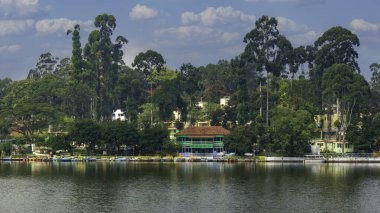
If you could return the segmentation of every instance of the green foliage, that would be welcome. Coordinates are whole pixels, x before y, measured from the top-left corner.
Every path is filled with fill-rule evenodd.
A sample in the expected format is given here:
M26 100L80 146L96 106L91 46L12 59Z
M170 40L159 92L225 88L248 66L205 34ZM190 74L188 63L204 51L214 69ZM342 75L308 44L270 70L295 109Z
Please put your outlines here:
M159 118L164 121L167 121L172 120L173 114L173 110L179 109L184 110L186 106L185 102L184 101L181 96L181 92L182 88L180 86L179 82L175 80L166 80L162 82L161 83L161 84L155 91L152 98L153 98L153 102L158 106L159 110Z
M305 153L309 140L312 139L314 128L314 123L312 117L310 113L304 110L293 110L288 108L282 107L276 107L272 112L272 122L270 127L271 135L273 139L274 149L286 152L290 156L299 156Z
M371 81L371 86L372 90L377 91L375 92L380 93L380 64L376 63L372 63L370 66L370 71L372 72Z
M50 147L53 151L54 152L61 150L72 152L73 147L72 147L68 136L64 134L59 134L55 135L50 135L47 140L46 142L46 146Z
M175 141L168 141L168 140L164 142L162 146L163 152L163 154L172 155L173 157L177 156L178 152L181 150L181 145L176 143Z
M138 116L138 124L139 128L149 128L147 127L151 126L151 112L153 112L153 124L159 123L160 122L159 117L159 112L158 107L153 107L152 109L152 104L148 103L141 105L141 112Z
M135 70L125 66L123 66L119 75L118 80L116 84L115 90L115 94L118 100L117 104L118 108L125 109L126 115L129 121L137 121L138 115L141 110L139 109L141 105L145 102L145 98L144 83L143 76L141 72Z
M153 127L144 129L140 132L140 136L139 147L140 154L146 155L147 154L153 154L156 152L162 152L163 150L163 145L169 141L169 133L166 127L164 126L155 126Z
M357 61L358 57L358 52L354 49L360 45L359 38L355 34L348 30L340 26L330 28L330 29L325 32L314 43L316 51L314 61L316 66L311 71L310 76L313 82L317 85L317 89L320 89L322 84L322 77L325 70L335 64L345 64L351 67L353 71L360 72L359 66Z
M249 126L237 126L229 135L225 137L224 141L225 149L230 152L236 152L236 154L241 155L245 153L252 153L254 140L254 133L253 129Z
M101 125L102 131L102 136L106 149L109 153L113 153L120 154L120 147L123 145L130 147L135 147L138 143L139 137L139 133L136 127L133 123L129 123L120 121L111 121L113 122L108 122L104 123Z
M8 156L12 153L13 149L13 147L12 143L8 142L0 142L0 153L3 157L4 154L4 156Z
M99 125L100 124L98 124L92 120L88 119L77 119L73 125L72 126L69 132L69 138L75 142L75 144L80 145L85 145L87 149L88 153L93 153L94 150L96 145L100 146L101 144L101 129Z
M30 70L28 75L27 79L32 79L36 80L42 78L44 75L55 72L55 68L59 59L56 57L52 56L52 54L48 52L46 53L41 54L36 65L36 68Z
M116 18L108 14L101 14L95 18L94 25L96 29L89 33L86 43L81 47L80 25L76 25L66 33L72 37L72 57L60 60L49 53L41 54L35 67L29 71L28 79L14 82L9 79L0 80L0 135L5 138L16 133L27 142L38 142L43 145L49 144L53 149L71 149L69 141L74 140L77 145L83 144L91 152L103 149L120 154L121 146L136 147L143 153L151 154L157 151L176 154L176 144L168 141L163 127L153 127L161 123L173 120L172 110L180 111L181 119L175 123L180 130L186 121L194 124L199 121L211 121L211 125L220 125L235 130L226 138L229 149L236 150L240 154L251 151L253 143L261 150L278 150L289 155L298 155L302 153L314 130L312 116L325 113L321 109L328 108L328 112L332 112L336 103L340 112L339 122L335 123L343 133L347 134L348 141L363 149L379 149L380 145L376 130L378 121L376 112L380 112L380 83L379 65L375 63L370 66L372 75L370 88L364 77L359 74L358 55L356 49L359 45L359 39L353 32L341 27L334 27L328 30L312 45L294 48L278 29L278 21L274 18L263 16L256 21L254 28L243 37L246 45L243 53L230 61L222 60L215 64L197 67L189 63L183 64L177 72L165 67L166 62L160 53L150 50L138 54L132 63L133 68L127 66L123 60L123 47L129 42L125 37L113 35L116 28ZM129 122L107 122L115 109L123 109ZM53 125L57 131L69 131L68 138L61 134L47 138L48 125ZM229 105L221 107L218 100L225 96L231 96ZM271 112L263 108L273 109L271 117L262 114ZM136 123L141 132L141 141L137 134ZM206 103L203 108L198 106L199 101ZM304 68L308 63L309 73Z
M132 64L133 67L136 67L136 69L142 72L147 78L152 75L154 70L158 73L163 69L166 62L160 53L157 52L152 50L149 50L144 53L139 53L135 58L133 63ZM151 79L150 80L152 81L152 77L150 77Z

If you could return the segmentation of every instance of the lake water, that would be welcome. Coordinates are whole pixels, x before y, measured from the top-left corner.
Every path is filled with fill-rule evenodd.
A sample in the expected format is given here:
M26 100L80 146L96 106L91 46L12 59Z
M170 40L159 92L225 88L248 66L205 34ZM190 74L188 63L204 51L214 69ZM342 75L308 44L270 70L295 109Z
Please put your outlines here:
M219 212L380 212L380 164L316 164L312 165L294 164L216 163L161 163L95 162L91 163L78 162L68 163L50 162L16 163L0 162L0 212Z

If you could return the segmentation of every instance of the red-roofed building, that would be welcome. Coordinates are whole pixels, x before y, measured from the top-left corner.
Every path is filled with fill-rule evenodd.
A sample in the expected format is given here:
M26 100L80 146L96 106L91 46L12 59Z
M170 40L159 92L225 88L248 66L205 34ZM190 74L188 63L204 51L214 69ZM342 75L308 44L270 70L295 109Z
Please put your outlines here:
M208 126L206 127L189 127L175 134L178 143L181 144L182 150L182 155L187 156L196 155L200 156L205 154L205 156L210 155L224 151L224 145L223 140L226 135L230 134L230 131L223 128L219 126Z

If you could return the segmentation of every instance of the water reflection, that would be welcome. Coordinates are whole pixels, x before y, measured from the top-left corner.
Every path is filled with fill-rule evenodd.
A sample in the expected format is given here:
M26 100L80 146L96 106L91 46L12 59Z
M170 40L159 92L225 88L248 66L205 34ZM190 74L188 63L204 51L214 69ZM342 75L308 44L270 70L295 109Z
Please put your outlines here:
M247 163L145 163L85 162L16 163L0 162L0 188L2 192L0 206L1 212L20 212L24 211L51 212L151 212L183 212L187 211L196 212L244 212L249 211L270 212L330 212L334 211L359 212L375 212L380 207L377 196L380 192L380 165L374 164L291 164L267 163L263 164Z

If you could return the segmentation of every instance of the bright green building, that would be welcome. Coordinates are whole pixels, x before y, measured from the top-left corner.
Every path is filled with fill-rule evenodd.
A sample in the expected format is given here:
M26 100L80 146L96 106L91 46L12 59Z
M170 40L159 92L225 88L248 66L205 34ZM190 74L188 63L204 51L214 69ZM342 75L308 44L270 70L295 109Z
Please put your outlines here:
M176 140L182 147L182 151L181 155L185 157L201 155L207 156L224 151L224 145L223 141L225 136L231 132L219 126L208 126L206 127L189 127L175 134Z

